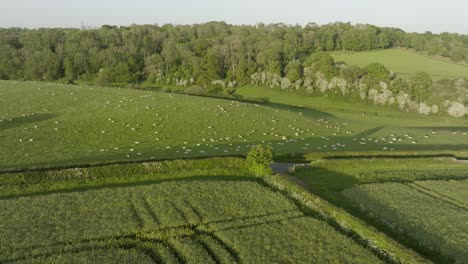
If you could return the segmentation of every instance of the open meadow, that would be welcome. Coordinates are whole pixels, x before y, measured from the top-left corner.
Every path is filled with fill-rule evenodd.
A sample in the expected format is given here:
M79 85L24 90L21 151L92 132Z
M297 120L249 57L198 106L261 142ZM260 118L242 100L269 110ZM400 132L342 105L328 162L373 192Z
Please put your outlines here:
M398 75L404 78L410 77L417 72L426 72L430 74L433 79L442 79L446 78L450 79L459 78L468 78L468 65L455 63L448 60L423 55L406 49L395 48L393 49L377 50L358 52L338 51L331 54L338 63L345 63L349 65L356 65L361 67L365 67L370 64L376 62L382 63L389 69Z
M468 120L424 116L374 108L364 111L365 105L357 105L348 109L349 103L339 103L326 98L302 97L283 92L261 88L239 91L243 96L255 98L252 91L270 98L270 104L258 104L222 99L136 90L87 86L72 86L47 83L0 81L0 144L2 148L0 170L8 170L109 162L200 157L223 155L245 155L253 144L271 144L277 155L299 155L310 152L349 151L381 151L468 150ZM295 104L308 108L292 107L287 103L300 97Z

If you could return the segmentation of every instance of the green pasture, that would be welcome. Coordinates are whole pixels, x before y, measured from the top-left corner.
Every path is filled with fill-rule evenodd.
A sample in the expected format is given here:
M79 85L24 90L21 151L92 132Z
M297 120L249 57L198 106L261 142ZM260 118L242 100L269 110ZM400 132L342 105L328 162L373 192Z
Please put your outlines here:
M428 56L407 50L398 48L393 49L377 50L371 51L355 52L341 51L333 52L332 55L337 63L345 63L349 65L357 65L361 67L365 67L370 64L376 62L382 63L390 70L396 73L403 78L407 78L421 71L429 73L434 79L442 79L446 78L450 79L459 78L468 78L468 66L433 57Z
M455 150L468 149L468 124L466 120L408 114L372 107L366 112L365 105L342 103L326 98L303 97L264 88L240 88L239 93L251 98L270 97L271 104L255 104L223 99L114 88L62 85L49 83L0 81L0 170L138 160L188 158L227 155L244 155L252 145L260 143L271 144L276 154L301 154L311 152L350 151ZM301 98L293 104L309 107L299 108L290 106L297 97Z
M249 86L238 88L237 93L245 98L256 99L267 98L271 105L287 105L308 108L299 111L306 113L313 113L318 116L341 122L346 125L342 126L339 133L333 131L321 142L317 140L305 147L309 152L366 151L406 151L421 151L464 150L468 149L468 120L437 116L426 116L414 113L405 113L390 109L357 102L347 102L339 99L322 96L318 97L306 96L287 91L283 91L261 87L254 87Z

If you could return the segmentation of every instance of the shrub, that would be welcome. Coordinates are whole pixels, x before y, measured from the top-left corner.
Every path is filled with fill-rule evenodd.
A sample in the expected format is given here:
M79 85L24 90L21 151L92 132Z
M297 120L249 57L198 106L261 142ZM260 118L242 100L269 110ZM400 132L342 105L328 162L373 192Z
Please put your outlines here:
M273 152L271 146L258 145L254 145L251 149L247 155L247 165L250 170L254 173L259 176L267 176L273 173L271 169L270 165L273 161Z
M185 89L184 88L184 93L186 94L201 95L205 94L205 89L201 86L193 86L189 87Z
M466 109L464 105L460 103L456 102L453 102L450 107L449 107L447 111L449 115L450 115L454 117L463 117L466 113Z

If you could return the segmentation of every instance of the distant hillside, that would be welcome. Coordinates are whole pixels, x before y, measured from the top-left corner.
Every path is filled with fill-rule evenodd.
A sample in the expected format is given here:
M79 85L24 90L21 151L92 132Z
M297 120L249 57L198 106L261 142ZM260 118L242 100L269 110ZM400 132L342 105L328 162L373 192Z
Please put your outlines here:
M468 78L468 66L447 61L433 57L427 56L406 50L405 49L395 48L395 49L355 52L341 51L332 53L337 63L344 62L350 65L354 64L359 66L364 67L374 62L378 62L384 64L389 69L396 73L403 78L407 78L416 73L422 71L429 73L434 80L447 78L451 79L456 78Z

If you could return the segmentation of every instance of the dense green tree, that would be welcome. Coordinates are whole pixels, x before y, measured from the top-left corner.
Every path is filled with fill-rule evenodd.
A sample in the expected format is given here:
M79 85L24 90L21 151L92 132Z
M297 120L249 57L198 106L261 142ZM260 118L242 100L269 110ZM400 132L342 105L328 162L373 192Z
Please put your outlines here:
M390 45L389 39L386 33L384 32L380 32L378 36L378 48L382 48L384 49L389 47Z
M365 69L368 78L374 80L388 80L390 76L390 72L383 64L379 63L373 63L369 65L365 68Z
M293 82L301 78L302 76L302 65L297 61L292 61L286 66L285 71L286 75L285 77L289 79L289 80Z
M409 85L407 81L406 80L399 77L396 77L391 83L390 87L389 87L392 92L396 94L400 92L409 92Z
M410 80L411 89L410 90L410 94L412 98L418 101L426 101L431 95L431 89L433 82L433 81L429 74L425 72L417 72Z
M254 145L248 153L246 159L247 164L250 170L254 173L259 176L267 176L272 174L272 169L271 171L270 165L273 161L273 152L271 146L261 145Z
M344 67L339 70L339 76L343 78L350 83L354 82L360 79L365 73L365 71L359 67L355 65L349 65L351 66Z
M334 76L336 76L338 72L335 66L335 62L333 58L329 53L325 52L318 52L311 54L311 55L306 61L304 65L306 67L310 66L311 67L313 72L319 72L324 74L326 78L330 79Z

